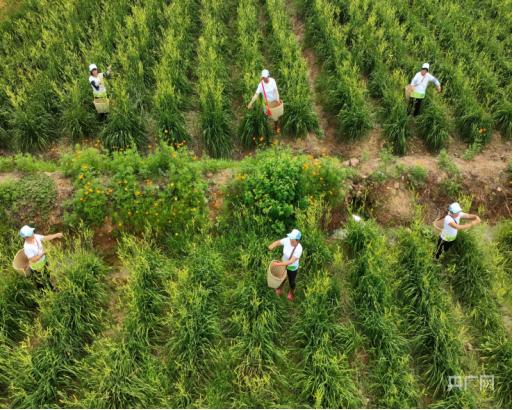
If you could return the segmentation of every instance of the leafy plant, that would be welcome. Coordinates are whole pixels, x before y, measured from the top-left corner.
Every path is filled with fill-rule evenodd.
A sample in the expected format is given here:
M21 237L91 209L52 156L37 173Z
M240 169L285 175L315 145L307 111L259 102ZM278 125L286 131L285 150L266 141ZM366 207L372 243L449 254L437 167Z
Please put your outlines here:
M424 188L426 184L428 173L428 169L420 164L416 164L416 165L409 167L407 171L408 178L411 184L411 186L415 187Z

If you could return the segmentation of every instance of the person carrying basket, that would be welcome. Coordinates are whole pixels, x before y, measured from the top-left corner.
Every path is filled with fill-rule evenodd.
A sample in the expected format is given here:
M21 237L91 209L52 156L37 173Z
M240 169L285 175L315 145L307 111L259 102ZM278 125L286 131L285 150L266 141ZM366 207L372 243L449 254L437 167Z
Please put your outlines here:
M301 232L294 228L291 233L287 234L287 238L276 241L269 246L269 250L273 250L276 246L284 246L283 253L283 262L273 262L272 266L287 266L287 274L290 287L290 291L288 295L289 300L293 300L293 295L296 285L295 280L297 276L299 265L299 258L301 257L303 249L299 241L301 237ZM284 281L276 291L277 294L281 294L283 290L279 289L283 286Z
M24 252L29 260L29 265L26 266L25 269L29 266L34 273L34 277L38 291L51 286L49 273L47 268L48 264L46 260L46 253L43 247L42 241L50 241L56 238L62 238L62 233L56 233L58 234L43 236L44 235L33 234L35 229L26 225L21 228L20 233L21 237L25 239L24 248Z
M456 239L458 231L467 229L481 222L479 216L472 214L463 213L459 203L454 203L450 205L448 214L444 217L443 229L438 241L437 248L435 255L435 260L438 262L440 255L448 250L452 245ZM474 220L470 224L462 225L459 224L461 218Z
M441 91L441 86L439 81L432 75L428 72L430 67L428 63L424 63L422 66L421 72L418 72L412 80L410 86L409 84L406 88L410 93L408 112L409 115L413 109L414 113L414 117L418 116L423 99L429 82L433 82L437 87L437 92L440 93Z
M248 109L251 109L253 102L258 98L258 94L262 94L264 98L264 106L263 104L264 113L270 117L274 120L275 128L275 133L280 133L280 130L278 122L278 118L283 112L283 108L278 115L273 115L272 110L279 107L283 105L283 102L279 99L279 95L275 79L269 77L269 71L263 69L260 83L251 101L248 106Z
M92 86L96 109L102 104L106 104L107 109L108 111L108 103L104 103L107 101L107 93L104 82L104 73L99 73L96 64L90 64L89 68L90 74L89 81ZM100 117L100 121L102 121L106 118L107 112L99 111ZM107 69L106 77L108 77L110 74L111 65Z

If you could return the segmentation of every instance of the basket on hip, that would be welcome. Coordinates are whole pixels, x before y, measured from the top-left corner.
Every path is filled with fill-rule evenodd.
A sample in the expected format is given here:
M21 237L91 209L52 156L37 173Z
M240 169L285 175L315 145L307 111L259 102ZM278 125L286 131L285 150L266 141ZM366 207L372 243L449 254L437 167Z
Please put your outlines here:
M278 262L280 261L272 261L269 266L268 269L267 282L269 287L274 288L278 288L284 280L286 276L287 271L286 266L272 266L272 262Z

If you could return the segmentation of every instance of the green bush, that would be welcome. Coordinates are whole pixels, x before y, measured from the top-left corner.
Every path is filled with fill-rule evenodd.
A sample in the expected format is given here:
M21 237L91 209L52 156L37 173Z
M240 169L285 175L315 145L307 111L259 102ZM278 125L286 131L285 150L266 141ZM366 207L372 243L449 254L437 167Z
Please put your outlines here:
M407 175L410 182L410 186L417 188L425 188L428 174L428 169L423 166L419 164L415 164L417 165L412 166L407 169Z
M230 202L237 204L243 204L258 214L265 215L269 220L269 225L278 232L283 232L292 222L294 218L294 207L298 207L303 210L310 206L314 207L320 204L319 200L325 200L332 205L338 204L344 195L343 187L347 174L338 161L328 157L317 160L307 156L293 156L292 152L288 150L271 149L257 155L255 162L242 169L231 185Z
M28 174L21 180L16 182L9 180L0 183L0 206L3 210L0 215L0 221L3 220L6 225L18 224L22 221L28 221L38 217L43 221L49 218L50 211L56 196L56 190L54 186L53 179L42 173L40 174Z

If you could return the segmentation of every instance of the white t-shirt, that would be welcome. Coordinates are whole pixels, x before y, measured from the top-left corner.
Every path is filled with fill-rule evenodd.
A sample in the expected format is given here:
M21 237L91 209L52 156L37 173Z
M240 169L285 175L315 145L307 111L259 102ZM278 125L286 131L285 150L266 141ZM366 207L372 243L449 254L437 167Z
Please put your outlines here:
M102 94L106 92L106 90L104 86L104 75L103 73L99 73L97 78L92 75L90 75L89 79L89 83L95 82L94 83L98 89L97 89L91 84L92 89L94 94ZM109 73L108 71L107 76ZM101 77L101 82L100 80Z
M264 85L264 87L267 98L267 102L269 103L278 99L276 95L275 90L277 91L277 86L275 81L273 78L269 78L269 82L267 84L263 81L260 81L258 88L257 86L256 94L260 94L264 96L262 88L262 82ZM265 97L264 100L265 102Z
M418 72L412 80L411 85L416 86L411 94L412 97L419 98L424 98L425 92L429 82L433 82L436 86L440 85L439 81L433 76L428 72L424 78L421 72Z
M43 235L41 235L35 234L35 240L33 244L29 244L25 241L24 247L24 251L28 259L39 255L44 252L42 241ZM42 256L37 262L41 261L45 261L46 255Z
M291 240L288 238L284 238L279 242L284 246L283 251L283 261L286 262L288 261L291 255L294 248L291 244ZM298 244L295 250L293 255L298 259L286 267L289 270L294 270L298 269L299 265L299 259L302 254L302 248L301 244Z
M463 218L467 217L467 214L460 212L458 216L454 218L450 215L448 214L444 219L444 228L441 234L441 238L446 241L450 242L455 240L458 232L458 230L450 226L449 227L449 223L454 222L458 225L460 224L460 219Z

